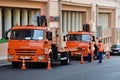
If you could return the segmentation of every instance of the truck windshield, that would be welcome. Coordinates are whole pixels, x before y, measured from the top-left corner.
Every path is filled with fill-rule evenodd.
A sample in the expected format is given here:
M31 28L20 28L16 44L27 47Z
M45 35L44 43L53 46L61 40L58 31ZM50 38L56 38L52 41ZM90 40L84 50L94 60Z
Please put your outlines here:
M15 40L43 40L44 36L44 31L43 30L39 30L27 29L21 29L17 30L12 30L10 39Z
M68 41L85 41L89 42L90 40L90 35L86 34L72 34L68 35Z

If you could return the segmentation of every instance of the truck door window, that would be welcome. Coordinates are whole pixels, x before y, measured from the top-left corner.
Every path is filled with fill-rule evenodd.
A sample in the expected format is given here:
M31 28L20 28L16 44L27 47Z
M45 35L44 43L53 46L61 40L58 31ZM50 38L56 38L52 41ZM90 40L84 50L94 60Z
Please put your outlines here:
M21 29L17 30L13 30L11 33L11 38L9 39L20 40L43 40L44 36L44 31L43 30L39 30L27 29Z
M42 30L34 30L32 37L33 36L31 39L39 40L43 40L44 36L44 31Z
M82 36L82 41L86 41L89 42L90 40L90 35L84 34Z

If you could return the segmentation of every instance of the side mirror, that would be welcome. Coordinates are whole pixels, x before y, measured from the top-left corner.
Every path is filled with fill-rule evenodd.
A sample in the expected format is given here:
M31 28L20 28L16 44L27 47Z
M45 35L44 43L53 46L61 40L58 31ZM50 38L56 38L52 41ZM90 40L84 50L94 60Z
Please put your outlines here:
M9 39L8 35L11 30L12 29L10 29L6 31L5 34L5 39Z
M92 36L92 41L95 42L95 36Z
M63 36L63 41L66 41L66 36Z
M63 41L66 41L67 39L66 40L67 36L68 35L64 35L63 37Z
M48 31L46 34L46 36L48 40L52 40L52 32Z

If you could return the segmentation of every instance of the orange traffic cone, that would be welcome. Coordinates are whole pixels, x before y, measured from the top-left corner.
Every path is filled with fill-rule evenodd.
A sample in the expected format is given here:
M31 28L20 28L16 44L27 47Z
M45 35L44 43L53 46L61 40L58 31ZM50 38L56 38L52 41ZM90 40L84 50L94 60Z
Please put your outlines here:
M20 69L25 70L26 69L25 60L23 58L22 64L22 68Z
M48 59L47 70L51 70L51 62L50 58Z
M110 59L110 53L108 52L107 58Z
M81 57L80 64L84 64L83 54L81 54Z

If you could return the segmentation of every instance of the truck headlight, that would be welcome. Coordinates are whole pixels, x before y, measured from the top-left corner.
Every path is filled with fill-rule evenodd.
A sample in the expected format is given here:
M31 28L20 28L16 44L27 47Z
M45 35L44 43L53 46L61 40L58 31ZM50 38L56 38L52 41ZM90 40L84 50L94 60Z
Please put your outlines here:
M8 55L9 60L10 59L13 59L13 56L12 55Z
M44 58L44 56L38 56L38 60L43 60Z
M12 55L9 55L7 56L9 61L12 61L13 57Z

